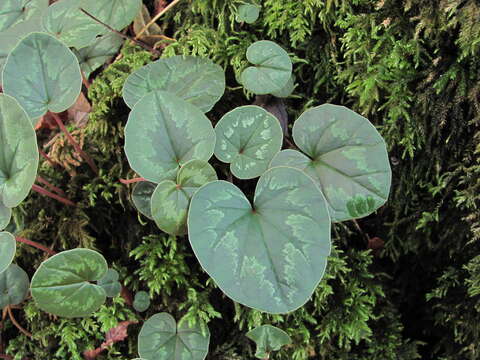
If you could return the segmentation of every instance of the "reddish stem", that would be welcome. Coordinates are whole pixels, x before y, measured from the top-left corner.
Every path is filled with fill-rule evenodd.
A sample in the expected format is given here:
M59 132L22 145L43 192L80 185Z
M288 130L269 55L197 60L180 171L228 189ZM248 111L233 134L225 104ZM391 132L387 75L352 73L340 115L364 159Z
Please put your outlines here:
M41 250L49 254L50 255L56 255L56 252L53 250L45 246L33 241L23 238L17 236L16 238L15 236L16 241L26 244Z
M81 71L83 85L85 86L87 90L90 88L90 84L83 71Z
M7 306L7 309L10 319L15 326L24 334L28 337L32 338L33 336L33 335L21 326L16 320L11 310L10 306Z
M64 191L57 187L53 185L46 180L40 176L37 176L36 180L40 183L46 186L51 190L62 196L66 197L66 195Z
M40 155L48 161L46 162L49 162L54 168L56 165L56 164L45 152L40 149L38 149Z
M127 179L120 179L120 181L122 184L126 184L126 185L139 182L146 181L146 179L141 177L137 177L139 178Z
M53 193L35 184L32 186L32 190L38 193L56 200L68 206L70 206L74 207L77 205L68 199Z
M87 154L81 149L79 145L68 131L63 123L61 119L57 114L50 112L51 115L55 120L60 129L62 130L71 144L80 155L88 164L94 173L98 175L98 170L95 164L88 154Z

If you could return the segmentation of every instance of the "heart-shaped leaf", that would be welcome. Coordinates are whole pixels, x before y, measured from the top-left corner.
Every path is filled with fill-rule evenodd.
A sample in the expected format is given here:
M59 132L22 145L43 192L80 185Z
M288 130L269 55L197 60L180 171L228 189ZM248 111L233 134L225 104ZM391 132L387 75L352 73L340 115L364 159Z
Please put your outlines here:
M205 161L199 160L191 160L183 166L178 172L176 182L169 180L165 180L160 183L155 190L151 199L151 206L153 218L160 229L165 232L174 235L183 235L187 233L187 214L191 198L198 189L205 184L212 181L217 180L217 175L213 167Z
M245 22L249 24L253 23L258 19L260 12L260 6L253 4L241 4L238 8L236 20L238 22Z
M75 56L67 47L50 35L43 33L31 33L21 40L8 57L3 74L3 84L5 93L14 97L25 110L30 118L35 121L49 111L58 113L64 111L74 104L80 93L82 81L79 64Z
M262 359L269 358L269 354L273 351L278 351L284 346L290 344L292 341L290 337L287 333L280 329L276 327L269 325L262 325L248 332L246 336L255 342L257 346L255 357Z
M27 21L37 14L43 12L48 6L50 0L2 0L0 11L0 32L5 31L25 21Z
M277 167L269 170L260 177L256 188L253 207L241 191L233 184L223 181L212 182L200 188L192 198L188 218L189 240L196 255L202 266L227 296L244 305L271 313L285 313L299 308L309 299L324 273L330 249L330 219L326 203L322 193L312 179L301 171L290 167Z
M6 270L13 260L15 255L16 247L16 241L13 235L7 232L0 232L0 273Z
M191 104L196 106L204 112L210 111L215 104L222 96L225 90L225 75L222 68L206 58L187 56L175 56L173 57L159 60L143 67L131 74L126 81L123 90L123 97L127 105L131 108L144 96L149 93L156 90L162 90L179 97Z
M157 183L167 179L174 180L180 166L193 159L208 161L212 155L215 145L215 133L209 119L196 107L174 95L161 91L156 91L146 95L135 105L130 114L125 130L125 151L131 168L144 178L150 181Z
M100 279L97 282L98 285L103 288L105 292L107 297L116 297L121 291L121 285L118 281L119 277L119 275L117 271L113 269L108 269L104 276Z
M143 312L147 310L149 308L150 304L150 298L148 293L144 291L140 291L135 294L133 305L134 309L139 312Z
M31 286L31 293L38 307L46 312L60 316L71 318L88 316L99 308L105 302L106 294L103 288L90 282L100 280L108 270L107 263L102 255L92 250L79 248L62 252L50 258L41 264L33 276Z
M28 293L29 285L29 281L28 276L24 270L15 264L10 264L8 268L4 271L0 273L0 308L4 308L10 305L17 305L21 303L26 297Z
M0 201L3 207L12 208L20 204L29 193L36 177L39 159L36 136L35 132L27 115L15 99L7 95L0 94Z
M243 179L251 179L259 176L267 170L269 164L275 155L280 151L283 140L283 136L282 129L278 120L270 113L258 106L243 106L237 108L223 116L221 120L216 125L215 129L217 140L214 153L217 158L222 161L231 164L230 169L233 174L238 178Z
M295 86L295 79L293 73L292 74L286 85L279 90L274 92L272 92L272 95L279 98L286 98L291 95L294 90Z
M245 69L241 75L241 80L244 87L248 90L259 95L280 91L286 85L290 78L292 73L292 63L286 51L278 45L271 41L263 40L253 43L247 50L247 58L249 62L255 65Z
M149 219L153 220L151 209L151 198L156 188L157 184L146 181L143 181L136 184L132 192L132 200L135 206L138 211Z
M391 172L385 142L372 124L366 119L353 111L341 106L326 104L306 111L293 125L293 137L297 145L306 155L294 150L286 150L279 153L272 161L271 166L285 165L295 167L304 171L318 182L327 200L332 220L337 222L361 217L369 215L385 203L388 197L391 183Z
M12 212L11 208L6 207L0 200L0 230L2 230L6 228L9 225L12 213Z
M180 360L184 359L193 360L204 360L208 352L210 337L210 333L208 329L203 334L199 323L191 327L187 321L180 321L180 325L177 326L175 319L170 315L166 313L159 313L154 315L145 322L141 329L138 339L138 348L139 356L147 360Z

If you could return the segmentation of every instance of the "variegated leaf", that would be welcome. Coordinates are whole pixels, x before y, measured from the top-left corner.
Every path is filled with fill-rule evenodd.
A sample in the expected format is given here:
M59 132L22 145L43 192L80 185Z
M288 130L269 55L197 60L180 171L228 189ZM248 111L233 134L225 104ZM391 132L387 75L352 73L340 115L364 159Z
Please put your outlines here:
M246 336L255 342L257 346L255 356L260 359L264 359L269 358L270 352L280 350L284 346L290 344L292 341L290 337L287 333L280 329L276 327L269 325L262 325L248 332Z
M31 19L44 11L48 6L50 0L2 0L0 7L0 32L3 32Z

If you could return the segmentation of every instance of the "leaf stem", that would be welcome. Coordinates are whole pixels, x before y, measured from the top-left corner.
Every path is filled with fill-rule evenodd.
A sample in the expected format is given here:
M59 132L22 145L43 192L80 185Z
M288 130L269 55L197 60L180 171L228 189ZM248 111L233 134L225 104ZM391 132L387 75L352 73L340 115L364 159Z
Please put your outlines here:
M10 319L15 326L25 335L28 337L33 338L33 335L25 329L18 323L13 314L9 305L8 307L7 305L7 309Z
M128 179L121 179L119 180L121 183L126 185L139 182L146 181L146 179L142 177L136 177L138 178Z
M53 193L35 184L32 186L32 190L42 195L49 197L58 201L68 206L76 207L76 204L70 200L59 195Z
M46 186L52 191L64 197L66 197L66 195L64 191L50 183L46 180L40 176L38 175L36 179L38 182Z
M54 167L56 166L56 164L44 151L39 148L38 151L41 156Z
M135 40L139 38L149 27L153 24L163 15L167 12L174 6L182 0L174 0L167 6L149 21L141 30L135 37Z
M85 77L85 73L81 70L82 81L84 86L85 86L87 90L90 88L90 83L86 76Z
M20 242L29 245L45 252L49 254L50 255L56 255L56 252L53 250L45 246L33 241L20 237L16 236L15 238L17 242Z

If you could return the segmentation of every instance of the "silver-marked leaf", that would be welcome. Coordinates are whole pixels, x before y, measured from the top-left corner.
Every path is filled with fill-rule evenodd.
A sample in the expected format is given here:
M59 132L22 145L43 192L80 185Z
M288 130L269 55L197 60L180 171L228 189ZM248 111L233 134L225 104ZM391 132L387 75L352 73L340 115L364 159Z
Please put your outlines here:
M249 179L257 177L264 173L268 168L269 163L280 150L282 145L283 139L282 129L278 120L270 113L260 107L251 105L239 107L224 115L215 128L217 140L214 153L217 158L222 161L231 164L230 167L232 174L241 179Z
M166 233L174 235L183 235L187 233L187 215L191 197L200 187L209 182L217 180L217 175L213 167L205 161L199 160L191 160L184 165L178 172L176 182L169 180L162 181L155 190L151 199L152 216L159 228Z
M113 269L108 269L104 276L100 279L97 282L98 285L103 288L105 292L107 297L116 297L121 291L121 285L118 281L119 277L119 275L117 271Z
M21 303L26 297L28 293L29 285L29 280L28 276L24 270L15 264L10 264L8 268L4 271L0 273L0 308L4 308L9 305L17 305Z
M20 204L28 195L36 177L39 159L36 136L35 132L27 115L15 99L7 95L0 94L0 198L0 202L5 207L12 208Z
M218 65L206 58L187 56L174 56L174 57L158 60L143 67L131 74L126 81L123 90L123 97L127 105L131 108L145 95L156 90L163 90L184 100L196 106L204 112L210 111L215 104L222 96L225 90L225 75L223 69Z
M135 294L133 305L134 309L139 312L143 312L147 310L149 308L150 304L150 298L148 293L144 291L140 291Z
M332 220L338 222L366 216L373 212L385 203L388 197L391 183L391 172L385 142L375 128L367 119L344 107L326 104L306 111L293 125L293 137L297 145L306 155L293 150L286 150L279 153L272 161L271 166L285 165L295 167L304 171L317 181L328 202Z
M6 270L13 260L15 255L16 247L16 242L15 237L11 234L7 232L0 232L0 273Z
M31 289L32 296L39 308L49 313L69 318L88 316L99 308L105 302L106 294L103 288L90 282L100 280L108 270L107 264L103 256L96 251L79 248L62 252L43 262L39 267L32 278Z
M331 224L325 199L315 182L301 171L290 167L277 167L269 170L260 177L256 188L253 207L242 192L233 184L223 181L212 182L200 188L192 198L188 218L189 239L195 254L202 266L227 296L244 305L270 313L287 313L300 307L309 299L324 273L330 249L330 230Z
M287 333L280 329L276 327L269 325L262 325L248 332L246 336L255 342L257 346L255 357L262 359L269 358L270 352L280 350L284 346L290 344L292 341L290 337Z
M74 104L80 94L82 81L79 64L74 54L63 44L50 35L43 33L31 33L20 41L7 58L3 74L3 84L5 93L14 97L24 109L34 122L49 110L56 113L62 112Z
M188 321L181 321L179 326L171 315L164 313L158 313L149 318L144 324L141 329L138 338L138 348L139 356L147 360L203 360L207 356L210 339L210 331L206 328L206 334L203 333L199 323L194 326L189 326Z
M0 199L0 230L2 230L6 228L9 225L12 213L12 210L4 205Z
M93 44L79 50L73 50L80 64L81 69L87 79L91 73L109 61L118 52L124 41L120 36L114 33L110 33L101 37L97 38Z
M138 211L149 219L153 220L151 209L151 198L156 188L157 184L147 181L143 181L136 184L132 192L132 200L135 206Z
M251 24L255 22L258 18L261 10L260 6L253 4L241 4L238 8L236 19L237 22L245 22L249 24Z
M286 51L274 42L265 40L261 40L250 45L246 55L249 62L255 65L247 68L241 73L241 80L244 87L248 90L259 95L280 91L286 85L290 78L292 73L292 63Z
M31 19L34 16L38 14L43 12L48 6L50 0L2 0L2 4L0 6L0 32L3 32L13 27Z
M158 183L164 180L174 180L180 166L193 159L208 161L212 155L215 145L215 133L209 119L195 106L171 94L161 91L155 91L144 96L134 107L130 113L125 130L125 151L131 168L141 176L149 181Z

